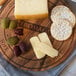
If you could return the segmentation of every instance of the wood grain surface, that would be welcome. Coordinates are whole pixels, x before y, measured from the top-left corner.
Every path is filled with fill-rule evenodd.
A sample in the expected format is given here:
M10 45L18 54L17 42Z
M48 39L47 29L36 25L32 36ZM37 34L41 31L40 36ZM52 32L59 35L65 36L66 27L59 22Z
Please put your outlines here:
M24 28L24 35L19 37L22 41L23 39L27 45L28 51L28 52L18 57L15 56L12 49L13 49L13 46L8 45L6 42L6 40L10 37L15 35L13 31L14 30L8 30L10 29L3 30L5 29L0 28L0 49L1 49L0 51L9 63L10 63L19 68L24 70L39 71L43 71L54 67L58 65L64 61L72 52L76 44L76 26L73 30L73 32L71 36L68 40L62 42L56 41L58 40L53 39L49 31L50 31L49 29L51 25L52 21L48 18L49 19L39 20L25 21L19 20L18 23L20 27ZM59 51L59 55L58 56L54 58L49 58L51 57L45 56L45 57L41 59L37 59L34 53L29 40L32 36L36 36L40 33L42 32L46 32L49 36L50 40L51 40L54 47L56 49ZM5 4L0 11L0 20L5 17L9 17L11 19L15 19L14 16L14 0L8 0ZM61 5L67 5L67 3L63 0L48 0L49 4L48 2L49 8L49 14L51 11L51 9L57 5L63 4Z

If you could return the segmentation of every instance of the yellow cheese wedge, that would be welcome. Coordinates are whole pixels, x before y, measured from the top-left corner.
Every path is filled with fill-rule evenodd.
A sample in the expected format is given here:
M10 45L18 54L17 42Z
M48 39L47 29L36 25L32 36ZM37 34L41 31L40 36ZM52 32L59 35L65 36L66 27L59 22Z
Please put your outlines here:
M37 46L41 43L40 42L39 40L38 37L32 37L30 40L32 46L35 54L38 59L40 59L44 57L45 55L42 51L41 53L41 49Z
M47 18L48 16L48 0L15 0L15 9L14 14L16 19L38 19Z
M48 45L52 47L53 47L51 42L47 34L48 33L42 32L44 33L40 33L38 36L41 42L43 42Z

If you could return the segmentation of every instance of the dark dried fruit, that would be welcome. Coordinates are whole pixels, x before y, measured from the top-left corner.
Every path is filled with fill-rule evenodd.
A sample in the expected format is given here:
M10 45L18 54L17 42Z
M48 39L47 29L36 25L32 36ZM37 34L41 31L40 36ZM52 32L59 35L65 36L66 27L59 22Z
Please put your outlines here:
M14 45L18 43L19 42L19 38L16 36L8 38L7 43L10 45Z
M9 29L15 29L17 26L17 21L13 20L10 22Z
M27 48L25 42L20 42L19 45L20 48L23 53L27 50Z
M20 46L15 46L13 49L14 53L17 57L21 55L22 53L19 47Z
M15 34L19 35L23 35L23 29L22 28L18 28L14 30Z
M9 27L10 20L8 19L10 18L3 18L1 21L1 27L5 29Z

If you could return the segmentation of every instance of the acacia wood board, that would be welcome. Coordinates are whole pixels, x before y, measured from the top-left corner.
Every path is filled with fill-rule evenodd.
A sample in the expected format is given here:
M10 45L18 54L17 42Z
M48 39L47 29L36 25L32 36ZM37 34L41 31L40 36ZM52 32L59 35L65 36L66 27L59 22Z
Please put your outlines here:
M24 28L24 34L23 36L19 36L20 39L23 40L27 43L28 48L28 52L18 57L15 56L13 52L13 46L8 45L6 42L6 40L10 37L15 35L13 31L14 30L4 29L0 28L0 49L1 49L0 51L6 60L13 65L19 68L24 70L37 71L42 71L47 70L56 66L63 62L64 60L68 58L73 51L73 50L76 45L76 26L74 27L73 32L71 36L68 40L64 41L61 42L56 40L51 36L50 32L50 28L52 21L51 22L50 18L46 18L48 19L38 20L27 21L19 20L18 23L20 27ZM53 45L53 47L59 51L59 55L58 56L54 58L50 58L49 56L45 56L45 57L41 59L37 59L34 53L31 45L29 40L32 36L36 36L40 33L42 32L46 32L48 35ZM14 16L14 0L7 0L7 1L3 6L0 11L0 21L3 18L8 17L12 20L15 19ZM58 5L69 5L63 0L48 0L49 13L51 12L52 8Z

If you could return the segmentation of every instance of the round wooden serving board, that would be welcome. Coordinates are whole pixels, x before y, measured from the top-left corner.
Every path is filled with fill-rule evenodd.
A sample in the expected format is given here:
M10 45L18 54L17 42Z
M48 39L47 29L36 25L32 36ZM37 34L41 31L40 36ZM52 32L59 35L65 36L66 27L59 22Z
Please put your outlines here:
M13 46L8 45L6 42L6 40L10 37L15 35L13 31L14 30L8 30L10 29L3 30L5 29L0 28L0 49L1 49L0 51L3 55L8 61L8 62L21 69L25 70L38 71L42 71L52 68L56 66L65 60L72 52L74 48L76 41L76 26L73 30L73 32L71 36L68 40L61 42L57 41L54 39L52 37L49 31L49 29L51 25L51 23L52 23L50 19L49 18L47 19L42 20L30 21L18 21L19 26L24 28L24 36L21 36L20 39L25 41L27 45L28 49L28 52L18 57L15 56L12 49L13 49ZM55 48L59 51L59 55L58 56L54 58L49 58L51 57L46 56L43 58L39 60L36 57L31 46L29 39L33 36L37 36L40 32L45 32L43 31L47 32L47 33L49 36L50 40L51 40L54 47ZM0 21L2 18L9 17L11 19L15 19L14 16L14 0L7 0L7 1L4 5L0 11ZM47 0L49 1L48 6L49 4L49 12L51 12L51 9L57 5L61 4L66 5L67 5L65 1L64 3L64 0Z

